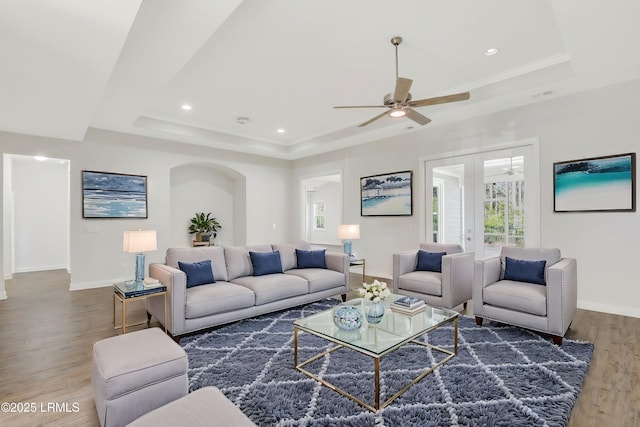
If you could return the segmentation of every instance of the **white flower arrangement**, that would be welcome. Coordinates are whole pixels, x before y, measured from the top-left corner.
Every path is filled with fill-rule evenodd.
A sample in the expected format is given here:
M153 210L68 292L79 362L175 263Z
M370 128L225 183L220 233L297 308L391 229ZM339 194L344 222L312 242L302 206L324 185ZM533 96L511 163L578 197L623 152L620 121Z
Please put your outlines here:
M376 303L384 300L387 296L391 295L391 291L388 288L386 282L381 282L376 279L370 284L363 283L363 287L358 289L361 296L371 301Z

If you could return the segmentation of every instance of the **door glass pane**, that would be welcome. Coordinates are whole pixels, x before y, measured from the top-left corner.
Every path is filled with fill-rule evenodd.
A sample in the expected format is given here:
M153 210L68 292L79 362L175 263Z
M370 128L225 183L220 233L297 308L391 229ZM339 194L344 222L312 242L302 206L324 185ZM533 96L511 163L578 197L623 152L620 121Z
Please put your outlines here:
M464 208L463 204L464 190L464 175L465 171L464 164L456 164L456 165L433 167L433 203L432 207L433 241L441 243L453 243L458 244L464 247L463 239L464 221Z
M484 236L485 256L498 256L501 246L524 246L525 223L524 216L524 159L522 155L508 158L493 159L484 161Z

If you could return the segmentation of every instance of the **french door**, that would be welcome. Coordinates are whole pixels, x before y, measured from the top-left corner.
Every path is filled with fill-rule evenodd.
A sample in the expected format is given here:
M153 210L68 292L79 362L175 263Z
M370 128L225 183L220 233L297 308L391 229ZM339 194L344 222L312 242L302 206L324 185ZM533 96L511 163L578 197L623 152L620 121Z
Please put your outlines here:
M426 240L443 243L453 243L461 245L466 252L475 252L477 260L498 255L501 246L539 246L539 162L533 144L510 148L464 155L447 157L425 161L425 179L426 197L425 220Z

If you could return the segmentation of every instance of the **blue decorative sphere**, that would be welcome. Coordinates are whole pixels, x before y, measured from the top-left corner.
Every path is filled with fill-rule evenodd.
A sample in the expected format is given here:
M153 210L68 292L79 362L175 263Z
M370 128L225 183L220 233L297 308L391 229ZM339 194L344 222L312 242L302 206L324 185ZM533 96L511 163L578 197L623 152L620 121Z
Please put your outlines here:
M359 309L351 305L343 305L335 309L333 319L336 326L341 330L350 331L358 329L362 326L363 320L363 316Z

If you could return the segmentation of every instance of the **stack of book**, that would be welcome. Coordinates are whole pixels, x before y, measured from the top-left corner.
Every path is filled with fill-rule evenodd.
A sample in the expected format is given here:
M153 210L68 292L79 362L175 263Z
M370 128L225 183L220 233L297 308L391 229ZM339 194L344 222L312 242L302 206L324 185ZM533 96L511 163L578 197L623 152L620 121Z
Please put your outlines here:
M427 307L424 301L417 298L406 296L404 296L399 298L390 305L391 310L399 313L411 315L417 313L424 311Z

